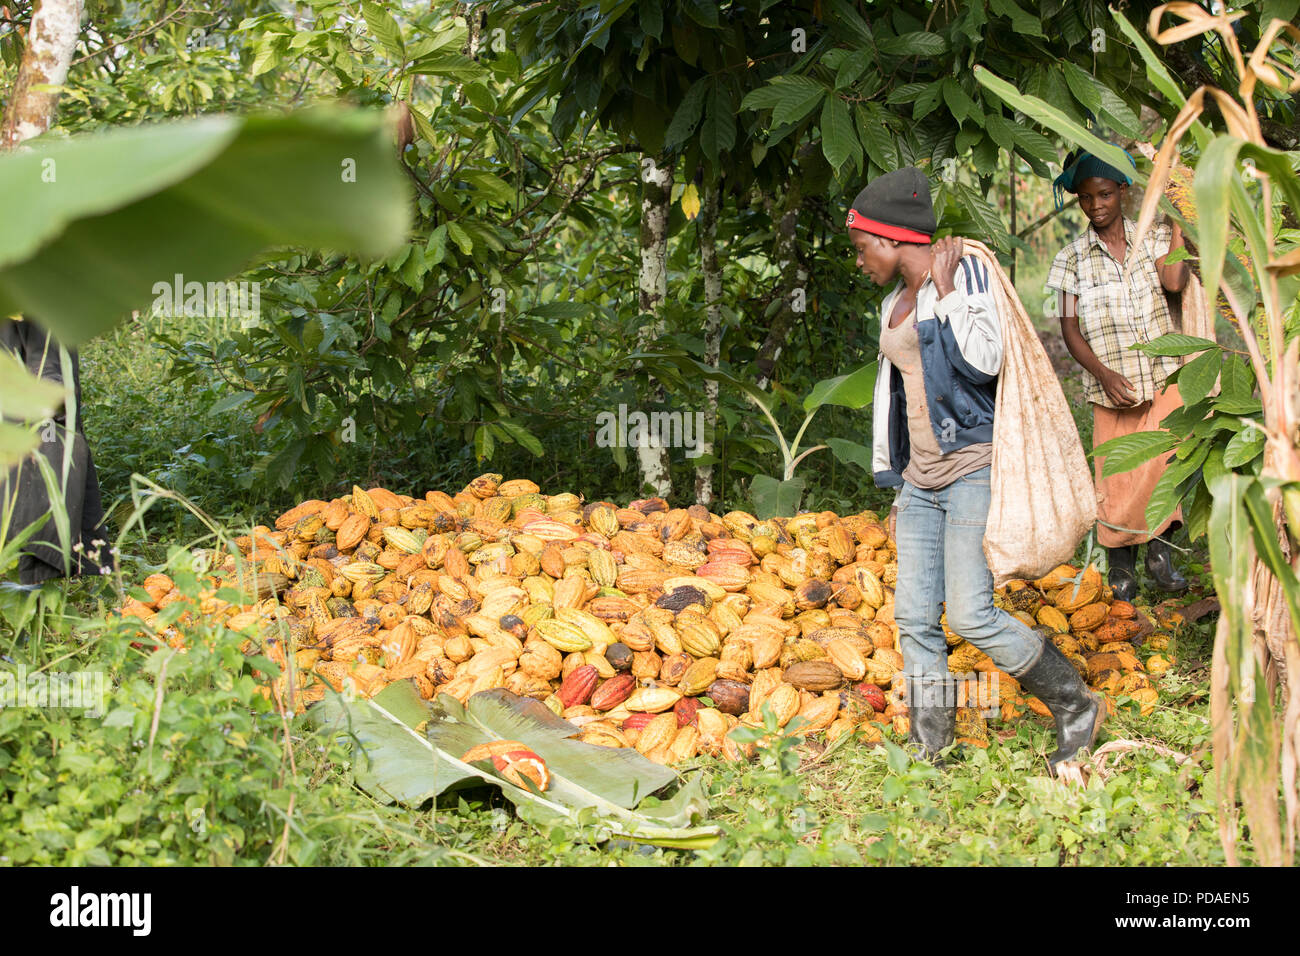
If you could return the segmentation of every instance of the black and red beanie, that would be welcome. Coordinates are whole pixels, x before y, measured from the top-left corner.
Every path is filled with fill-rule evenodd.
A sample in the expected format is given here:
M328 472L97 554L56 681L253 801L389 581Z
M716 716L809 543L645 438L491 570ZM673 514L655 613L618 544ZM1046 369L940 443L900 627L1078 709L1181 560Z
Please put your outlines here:
M846 226L886 238L909 242L929 244L937 227L927 179L924 173L916 167L908 167L888 173L873 180L859 193L847 215Z

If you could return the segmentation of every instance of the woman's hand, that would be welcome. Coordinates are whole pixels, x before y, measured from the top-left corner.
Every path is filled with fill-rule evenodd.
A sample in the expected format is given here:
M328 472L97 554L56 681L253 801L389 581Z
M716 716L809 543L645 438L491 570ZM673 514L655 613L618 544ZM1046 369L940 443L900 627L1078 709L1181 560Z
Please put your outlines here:
M950 236L942 239L935 243L932 249L931 277L934 282L940 299L955 290L954 280L957 268L962 255L963 245L960 237Z
M1111 369L1103 367L1098 379L1110 401L1117 407L1131 407L1137 404L1136 397L1136 389L1130 381L1119 373Z

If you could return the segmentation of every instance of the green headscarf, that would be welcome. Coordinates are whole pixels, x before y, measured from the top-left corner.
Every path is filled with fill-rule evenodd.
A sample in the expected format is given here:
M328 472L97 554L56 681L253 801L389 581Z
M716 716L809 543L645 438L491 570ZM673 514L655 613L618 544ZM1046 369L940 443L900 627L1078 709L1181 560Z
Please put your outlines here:
M1089 178L1095 177L1109 179L1119 184L1130 185L1134 182L1132 176L1085 151L1078 150L1067 156L1064 165L1064 170L1053 182L1056 207L1059 211L1064 206L1064 193L1077 193L1078 184ZM1132 168L1136 171L1136 165L1131 155L1124 151Z

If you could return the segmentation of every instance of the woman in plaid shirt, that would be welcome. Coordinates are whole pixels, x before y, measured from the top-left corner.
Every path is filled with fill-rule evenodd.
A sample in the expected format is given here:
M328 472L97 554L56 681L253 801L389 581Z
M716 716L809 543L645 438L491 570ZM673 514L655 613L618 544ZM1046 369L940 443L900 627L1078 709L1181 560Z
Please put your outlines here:
M1046 285L1061 293L1061 329L1068 350L1084 369L1085 394L1094 411L1094 447L1121 435L1160 428L1160 421L1182 404L1176 384L1167 384L1168 375L1178 368L1177 358L1151 357L1130 347L1176 331L1165 293L1180 293L1190 276L1186 262L1166 263L1169 252L1184 245L1178 225L1153 227L1140 247L1133 246L1136 224L1122 215L1122 199L1133 177L1085 152L1070 155L1055 187L1076 194L1089 225L1084 234L1057 253ZM1128 472L1102 479L1103 458L1095 462L1099 517L1098 540L1109 552L1109 582L1119 600L1132 600L1137 593L1136 546L1147 541L1146 568L1158 587L1167 591L1183 591L1188 583L1173 565L1171 549L1159 536L1181 525L1181 510L1177 510L1161 528L1146 530L1145 510L1155 486L1168 464L1160 457Z

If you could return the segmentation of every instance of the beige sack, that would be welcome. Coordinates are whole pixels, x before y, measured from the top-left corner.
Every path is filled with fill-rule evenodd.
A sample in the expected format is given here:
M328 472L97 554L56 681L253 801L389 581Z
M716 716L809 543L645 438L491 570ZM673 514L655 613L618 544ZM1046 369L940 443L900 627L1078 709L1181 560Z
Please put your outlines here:
M1055 372L1028 315L995 255L983 243L963 238L963 253L977 257L997 279L992 288L1002 328L1004 356L997 386L991 470L991 498L983 550L996 587L1013 578L1034 579L1071 560L1080 541L1093 526L1097 513L1096 495L1087 459L1070 409Z

